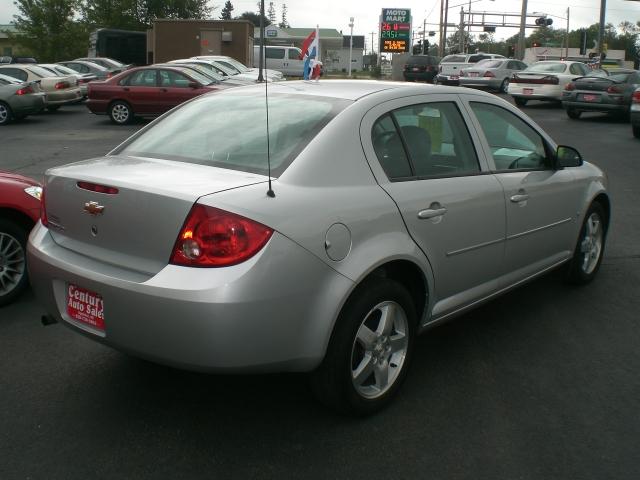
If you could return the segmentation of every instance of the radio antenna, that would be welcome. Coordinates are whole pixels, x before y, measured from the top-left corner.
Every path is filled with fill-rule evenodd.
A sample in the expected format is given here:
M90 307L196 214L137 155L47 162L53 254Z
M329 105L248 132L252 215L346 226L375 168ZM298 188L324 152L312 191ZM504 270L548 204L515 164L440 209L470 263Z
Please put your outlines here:
M269 122L269 117L268 86L268 82L267 78L264 79L265 91L265 96L266 118L267 147L268 178L268 187L267 196L273 198L276 196L272 188L271 172L270 159L270 145Z

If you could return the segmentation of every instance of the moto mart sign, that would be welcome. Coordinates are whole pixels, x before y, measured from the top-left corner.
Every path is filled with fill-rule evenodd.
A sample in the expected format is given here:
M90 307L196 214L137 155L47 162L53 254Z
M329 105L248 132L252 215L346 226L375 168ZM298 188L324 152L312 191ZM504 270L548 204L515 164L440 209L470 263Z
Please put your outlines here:
M380 51L388 53L404 53L409 51L411 40L411 9L391 8L382 9L380 28Z

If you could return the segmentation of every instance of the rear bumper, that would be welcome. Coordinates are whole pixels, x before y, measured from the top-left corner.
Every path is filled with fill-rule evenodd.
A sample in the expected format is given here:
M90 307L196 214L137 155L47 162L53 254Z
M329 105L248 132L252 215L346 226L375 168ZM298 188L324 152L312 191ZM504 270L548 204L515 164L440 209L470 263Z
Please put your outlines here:
M440 84L446 85L457 86L460 84L459 77L457 76L444 75L438 74L436 77L437 83Z
M508 94L526 99L562 101L563 85L547 85L510 83L508 89Z
M352 286L352 282L282 235L275 233L265 248L251 259L239 265L223 268L191 268L168 265L150 278L87 258L57 245L45 227L38 223L30 236L28 250L30 278L36 295L49 314L73 330L101 343L149 360L182 368L205 371L307 371L316 367L322 360L341 301ZM66 310L68 284L73 284L97 293L103 297L105 331L98 331L69 317Z
M432 72L418 72L404 71L403 74L404 79L408 81L415 80L421 81L425 81L431 84L436 76L436 72L430 71Z
M99 100L88 98L85 104L90 111L95 114L102 115L107 113L107 109L109 102L108 100Z
M461 77L459 80L459 85L466 87L480 88L499 89L502 83L503 79L492 77L487 78L481 77Z
M640 108L635 109L634 111L633 107L630 112L630 122L633 126L637 126L640 127Z
M44 109L46 105L46 95L43 93L36 93L22 96L13 96L10 106L14 114L20 116L38 113Z
M83 97L80 87L76 87L57 91L47 91L47 105L50 106L63 105L75 102L79 100Z
M570 101L565 100L561 103L565 109L570 109L585 112L600 112L624 114L629 112L629 105L617 104L593 103L586 102Z

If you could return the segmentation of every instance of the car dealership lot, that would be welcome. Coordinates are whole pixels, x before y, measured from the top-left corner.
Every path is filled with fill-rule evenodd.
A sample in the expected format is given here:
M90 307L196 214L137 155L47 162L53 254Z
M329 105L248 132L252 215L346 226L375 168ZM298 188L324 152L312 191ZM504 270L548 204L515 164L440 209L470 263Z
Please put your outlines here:
M637 154L640 143L632 137L630 125L588 114L578 121L569 120L561 108L534 102L524 109L560 143L571 145L609 174L613 206L613 219L603 266L597 279L585 288L569 288L555 272L419 338L411 374L395 403L375 417L358 421L339 417L319 406L307 391L303 376L286 375L221 377L178 371L136 360L72 334L61 325L42 327L38 320L43 312L30 293L0 313L0 478L126 478L208 477L324 477L543 478L632 478L637 476L640 396L640 331L637 325L640 262ZM107 118L91 116L81 104L30 118L0 130L0 168L38 177L46 168L105 153L145 123L113 127Z

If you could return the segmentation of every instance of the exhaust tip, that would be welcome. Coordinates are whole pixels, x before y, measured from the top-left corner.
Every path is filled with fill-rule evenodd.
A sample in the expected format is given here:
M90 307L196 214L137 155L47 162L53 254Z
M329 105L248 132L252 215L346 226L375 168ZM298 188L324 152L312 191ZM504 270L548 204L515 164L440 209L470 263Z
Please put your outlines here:
M53 325L54 324L58 323L56 319L50 315L43 315L41 318L41 322L43 326Z

